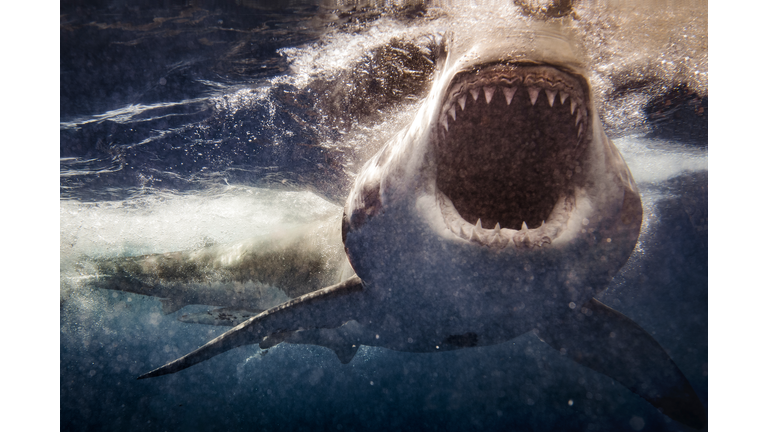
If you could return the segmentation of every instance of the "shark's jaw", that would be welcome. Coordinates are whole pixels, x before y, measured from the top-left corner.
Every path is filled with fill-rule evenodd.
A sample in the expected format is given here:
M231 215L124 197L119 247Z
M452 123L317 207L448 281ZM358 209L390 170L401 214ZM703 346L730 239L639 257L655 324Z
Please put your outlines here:
M433 127L430 139L435 165L435 187L438 204L447 228L459 238L495 249L543 246L552 242L564 228L575 202L575 189L583 184L581 157L593 136L588 85L583 77L553 66L525 63L497 63L478 66L454 75L442 100L437 125Z

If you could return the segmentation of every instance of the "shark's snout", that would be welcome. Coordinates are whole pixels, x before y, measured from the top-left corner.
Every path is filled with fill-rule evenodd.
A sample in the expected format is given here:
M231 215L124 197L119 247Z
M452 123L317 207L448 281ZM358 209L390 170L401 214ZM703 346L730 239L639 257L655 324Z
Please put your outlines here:
M449 85L441 106L439 122L431 138L436 162L436 185L440 205L447 227L459 237L492 247L503 248L511 244L531 246L550 243L566 221L573 205L573 190L580 180L581 164L580 158L591 137L589 91L585 79L551 66L493 64L458 73Z

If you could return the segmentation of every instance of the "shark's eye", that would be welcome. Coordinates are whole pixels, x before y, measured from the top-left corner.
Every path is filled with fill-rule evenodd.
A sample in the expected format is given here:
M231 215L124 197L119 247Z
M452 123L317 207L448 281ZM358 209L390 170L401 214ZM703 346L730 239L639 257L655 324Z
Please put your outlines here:
M528 228L535 228L548 219L560 197L567 193L574 174L580 172L579 159L588 127L585 91L578 80L563 72L548 66L517 66L495 65L469 74L457 75L443 104L435 143L437 166L436 187L447 197L464 220L474 225L479 218L483 228L490 229L499 224L500 228L520 229L525 221Z

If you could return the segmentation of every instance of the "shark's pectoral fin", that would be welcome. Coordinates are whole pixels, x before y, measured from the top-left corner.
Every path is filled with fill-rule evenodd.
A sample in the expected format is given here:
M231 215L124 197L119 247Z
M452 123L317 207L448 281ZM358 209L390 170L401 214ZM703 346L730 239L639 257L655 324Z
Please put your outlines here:
M336 328L355 317L365 299L362 281L356 275L341 283L312 292L291 300L261 313L221 335L194 351L155 370L140 376L139 379L159 376L177 372L234 348L245 345L258 343L271 334L307 329L328 328Z
M707 422L705 409L688 381L657 341L637 324L625 316L593 298L579 308L571 310L552 322L540 325L536 332L540 339L564 353L577 362L614 379L645 399L672 419L697 429L703 428Z
M172 299L160 299L163 314L167 315L175 312L187 305L186 303Z

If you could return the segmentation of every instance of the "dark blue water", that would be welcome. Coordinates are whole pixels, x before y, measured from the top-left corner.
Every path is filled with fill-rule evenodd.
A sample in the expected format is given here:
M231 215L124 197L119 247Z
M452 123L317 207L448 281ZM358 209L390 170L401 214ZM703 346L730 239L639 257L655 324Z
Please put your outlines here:
M349 136L376 137L397 128L398 119L387 114L387 109L408 110L417 104L429 82L435 41L424 37L394 49L387 35L342 69L313 70L308 85L297 78L290 49L297 47L319 54L334 43L363 40L376 25L386 32L429 25L443 18L434 9L417 4L401 7L329 7L330 2L297 1L278 7L268 2L109 2L62 2L61 6L60 131L62 222L62 274L80 253L108 254L174 248L161 236L194 210L163 210L177 201L229 198L248 205L242 195L263 187L279 191L313 191L334 203L344 199L350 181L371 150ZM78 286L74 292L62 282L60 371L61 431L178 430L535 431L686 431L619 383L574 363L529 334L497 346L425 355L363 347L350 364L342 365L330 349L282 344L265 351L253 346L236 349L180 373L137 382L136 377L194 349L227 329L182 323L163 313L157 299ZM656 92L642 108L649 119L641 133L609 128L633 170L643 193L646 221L637 251L600 300L636 321L659 341L690 381L704 404L708 403L707 298L708 242L706 97L672 81L666 87L647 82ZM201 238L216 235L216 226L233 225L202 212L189 229ZM106 226L135 219L138 215L153 223L110 238ZM422 75L412 82L397 74L406 68ZM199 241L191 235L178 243Z

